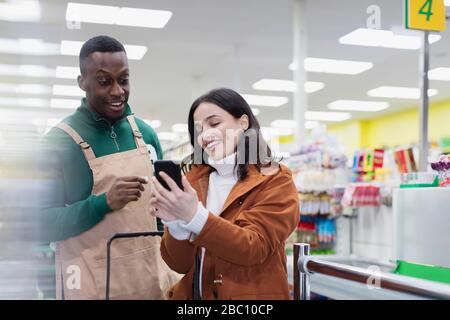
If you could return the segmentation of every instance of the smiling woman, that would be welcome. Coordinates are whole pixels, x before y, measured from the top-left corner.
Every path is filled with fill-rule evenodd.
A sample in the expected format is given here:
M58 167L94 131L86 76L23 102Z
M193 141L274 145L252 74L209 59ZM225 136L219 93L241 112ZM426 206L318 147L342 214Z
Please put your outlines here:
M183 190L166 175L160 174L171 190L165 189L156 179L152 179L151 213L162 219L167 228L161 244L161 256L173 270L186 276L169 291L169 299L289 299L284 242L295 228L299 220L299 207L297 191L288 168L272 160L270 150L259 132L259 124L246 101L235 91L223 88L214 90L198 98L192 105L188 119L189 131L194 152L188 160L190 170L185 165L186 176L182 178ZM255 150L251 148L251 140L260 142ZM257 149L266 151L260 156ZM194 159L200 150L200 159Z

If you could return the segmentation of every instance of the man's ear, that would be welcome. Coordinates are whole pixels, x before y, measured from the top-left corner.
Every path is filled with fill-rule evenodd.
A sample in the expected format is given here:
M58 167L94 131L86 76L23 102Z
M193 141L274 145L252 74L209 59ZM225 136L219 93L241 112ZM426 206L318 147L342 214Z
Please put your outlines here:
M243 114L239 120L239 124L242 130L245 131L249 128L249 120L248 116L244 114L244 116Z
M77 81L80 88L84 91L86 91L85 82L85 78L81 75L80 74L77 78Z

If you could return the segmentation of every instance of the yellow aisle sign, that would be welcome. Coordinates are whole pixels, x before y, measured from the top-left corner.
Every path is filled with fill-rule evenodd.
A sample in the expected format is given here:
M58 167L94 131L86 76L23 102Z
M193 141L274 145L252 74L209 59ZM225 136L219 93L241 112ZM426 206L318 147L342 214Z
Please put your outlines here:
M413 29L433 31L444 31L446 28L446 9L445 5L444 0L405 0L405 21L407 29Z

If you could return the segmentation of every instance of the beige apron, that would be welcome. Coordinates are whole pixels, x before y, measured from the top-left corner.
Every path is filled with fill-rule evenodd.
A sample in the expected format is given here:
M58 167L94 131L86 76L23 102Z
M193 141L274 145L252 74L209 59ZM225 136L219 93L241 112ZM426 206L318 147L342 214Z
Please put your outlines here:
M58 243L56 251L56 267L57 299L105 299L106 275L106 251L108 239L116 233L125 232L157 231L156 219L149 214L150 184L146 184L141 197L138 201L128 203L124 208L106 214L103 220L89 230L81 234ZM166 291L179 279L179 275L170 270L163 260L160 254L161 237L140 237L128 239L118 239L113 242L111 248L111 266L110 299L164 299ZM127 119L133 131L137 149L127 151L96 158L92 149L71 127L64 123L60 123L56 126L65 131L81 148L88 162L93 174L93 187L92 194L98 195L108 191L117 177L124 176L152 176L153 172L148 149L136 124L133 116L128 116Z

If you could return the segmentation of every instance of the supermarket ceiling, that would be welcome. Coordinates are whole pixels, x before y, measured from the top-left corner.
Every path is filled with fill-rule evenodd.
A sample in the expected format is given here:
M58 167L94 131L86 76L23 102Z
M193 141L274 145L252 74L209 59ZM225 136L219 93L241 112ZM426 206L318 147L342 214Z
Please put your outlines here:
M275 119L292 119L292 94L288 92L258 91L253 88L254 83L264 78L291 80L293 75L288 67L293 59L293 0L218 0L82 1L78 2L112 6L167 10L173 13L165 27L160 29L107 24L81 23L80 28L66 23L67 2L59 0L40 0L41 13L40 22L17 22L5 21L10 18L0 15L0 50L8 40L21 39L41 39L47 43L60 44L62 40L83 41L95 35L108 34L129 45L147 46L147 51L141 60L130 60L132 88L130 103L137 114L146 119L160 120L162 125L157 131L170 131L173 124L186 122L188 109L194 97L214 87L225 86L236 88L242 93L251 94L280 95L289 98L288 103L277 108L269 107L257 107L260 111L259 117L264 127L269 125ZM324 88L308 95L309 111L327 111L330 103L336 100L367 100L390 103L390 108L374 113L352 111L352 118L368 118L380 114L418 105L418 100L391 98L369 97L368 91L382 86L419 87L419 50L412 50L346 45L339 42L340 38L359 28L366 28L368 5L378 5L381 10L381 29L386 30L397 30L402 27L403 11L403 0L308 0L306 22L308 39L307 44L308 57L373 62L373 68L357 75L345 75L308 72L308 81L323 82ZM53 70L58 66L77 66L77 56L55 54L39 55L6 53L3 49L0 53L0 64L4 65L41 65ZM7 89L7 84L39 84L50 88L54 85L76 85L75 80L51 77L37 78L0 73L0 81L5 89L0 92L0 101L14 97ZM448 29L439 41L431 44L431 68L450 67L450 35ZM431 88L439 91L430 100L438 101L450 98L450 81L431 81ZM50 90L29 96L52 98L54 93ZM51 109L56 117L71 110ZM63 94L58 98L71 98L69 93Z

